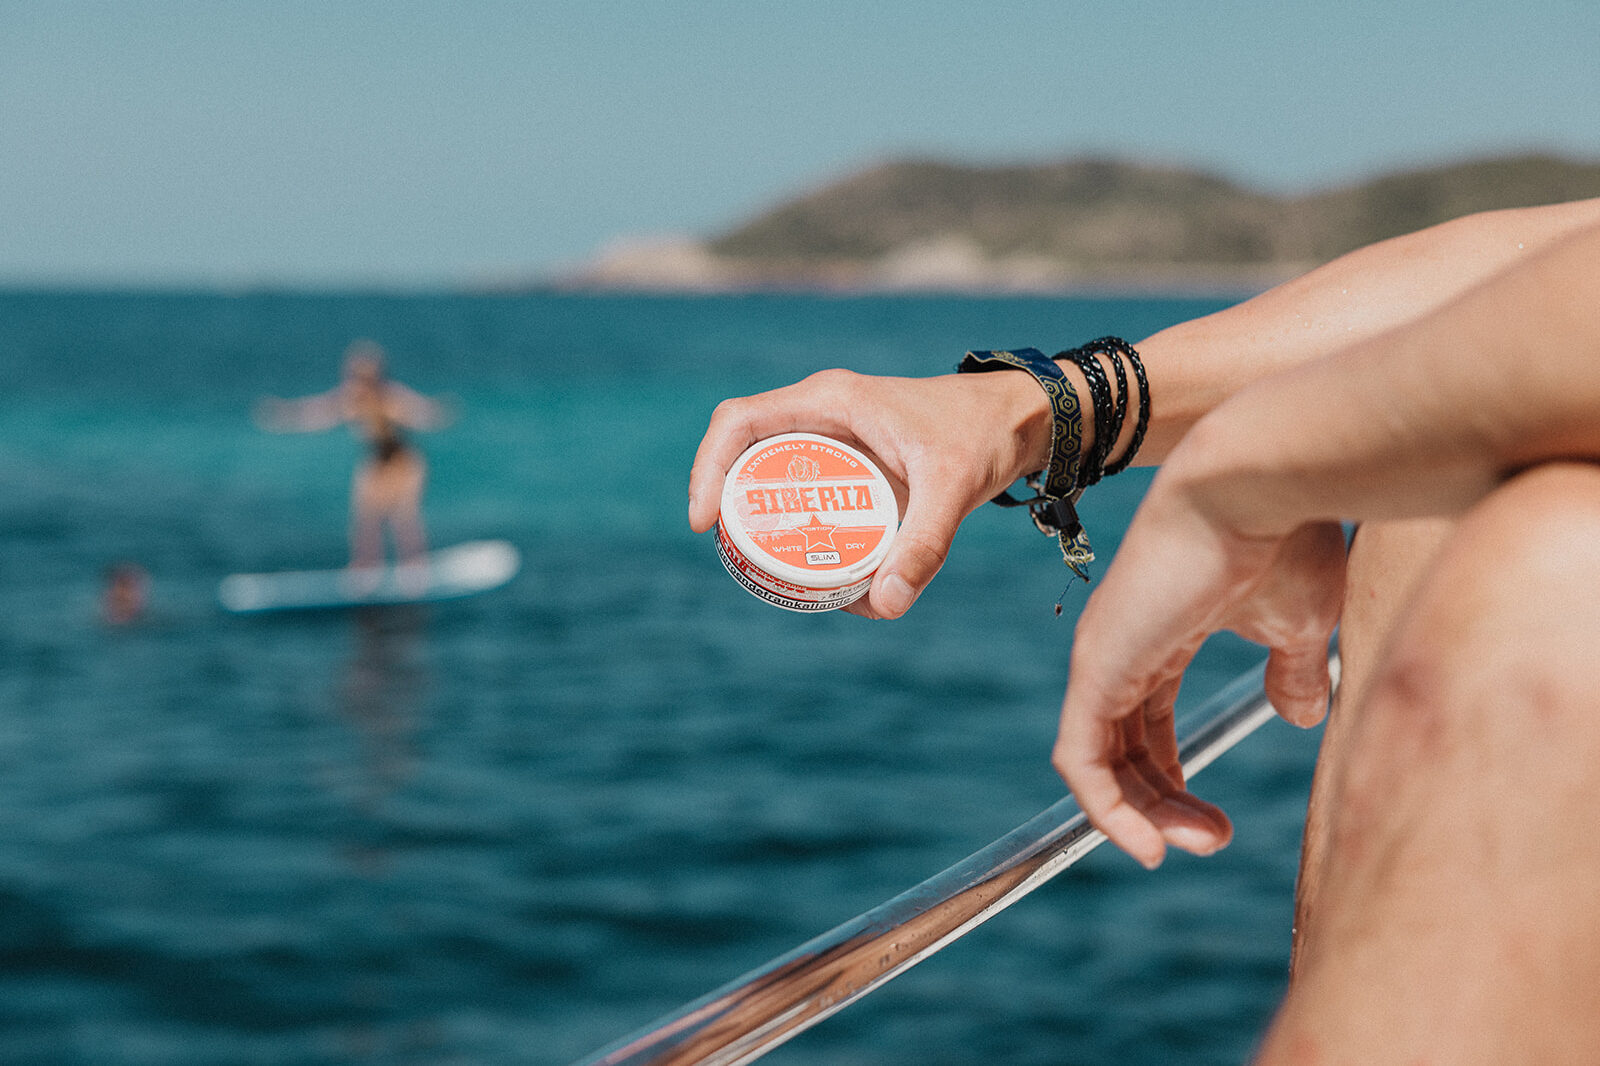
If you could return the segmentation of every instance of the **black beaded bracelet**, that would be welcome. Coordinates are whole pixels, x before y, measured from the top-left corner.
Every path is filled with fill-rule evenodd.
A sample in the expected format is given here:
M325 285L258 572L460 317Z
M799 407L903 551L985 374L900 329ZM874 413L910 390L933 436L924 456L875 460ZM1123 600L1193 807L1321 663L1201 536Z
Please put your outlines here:
M1151 415L1151 397L1148 379L1144 368L1136 350L1128 343L1116 337L1105 337L1094 343L1104 345L1110 351L1126 360L1131 368L1139 389L1139 403L1134 432L1126 451L1116 462L1107 466L1104 472L1108 475L1120 473L1131 465L1146 435Z
M1106 335L1077 348L1057 353L1056 359L1067 358L1080 367L1089 383L1095 410L1096 439L1092 456L1087 457L1080 475L1080 488L1092 485L1105 476L1122 472L1130 466L1146 434L1150 416L1150 394L1148 380L1136 350L1121 338ZM1108 462L1110 452L1121 433L1128 407L1128 380L1123 367L1124 359L1131 368L1139 389L1138 412L1134 432L1127 449L1116 462ZM1117 392L1114 400L1108 396L1109 386L1099 358L1101 354L1109 356L1116 376Z

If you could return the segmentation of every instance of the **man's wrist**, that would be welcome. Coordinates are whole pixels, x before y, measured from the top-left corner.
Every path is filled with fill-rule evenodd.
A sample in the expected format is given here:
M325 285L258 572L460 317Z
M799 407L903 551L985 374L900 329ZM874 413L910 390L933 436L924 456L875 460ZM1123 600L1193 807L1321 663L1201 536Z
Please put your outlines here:
M961 374L963 386L978 393L982 404L998 411L1000 424L1007 428L1014 442L1008 468L999 470L1006 484L1043 469L1049 463L1053 429L1051 405L1048 398L1030 375L1017 373Z

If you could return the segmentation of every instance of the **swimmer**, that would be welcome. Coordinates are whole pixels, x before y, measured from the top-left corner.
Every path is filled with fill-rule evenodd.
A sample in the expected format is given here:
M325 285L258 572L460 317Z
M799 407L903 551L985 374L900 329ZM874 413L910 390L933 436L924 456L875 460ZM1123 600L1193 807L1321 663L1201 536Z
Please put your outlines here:
M347 423L367 443L367 455L354 472L351 491L350 559L351 568L374 568L383 563L383 527L388 525L400 562L418 561L427 551L420 506L427 475L425 459L403 430L433 430L447 425L451 416L446 406L384 376L384 350L371 340L357 340L346 350L341 384L328 392L297 399L263 398L255 407L256 424L272 432L319 432Z
M120 626L130 624L143 616L146 607L149 581L146 571L135 563L121 562L107 569L101 601L101 614L103 621L110 625Z

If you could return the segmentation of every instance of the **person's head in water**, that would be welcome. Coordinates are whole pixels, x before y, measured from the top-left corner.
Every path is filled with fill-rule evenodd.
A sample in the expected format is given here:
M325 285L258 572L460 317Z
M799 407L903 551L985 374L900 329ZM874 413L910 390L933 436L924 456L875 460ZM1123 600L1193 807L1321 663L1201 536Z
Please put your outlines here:
M122 562L106 569L101 603L102 618L109 624L122 625L135 621L143 614L146 604L149 577L140 565L129 562Z

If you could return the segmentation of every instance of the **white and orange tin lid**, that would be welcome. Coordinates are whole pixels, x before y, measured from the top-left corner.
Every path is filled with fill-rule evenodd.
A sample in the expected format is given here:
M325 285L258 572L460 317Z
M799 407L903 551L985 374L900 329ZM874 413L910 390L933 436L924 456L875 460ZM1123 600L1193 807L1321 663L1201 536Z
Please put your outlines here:
M829 437L792 432L758 441L736 460L725 479L716 536L719 557L731 575L755 596L786 609L803 613L841 608L863 596L888 552L898 526L898 509L891 485L878 467L859 450Z

